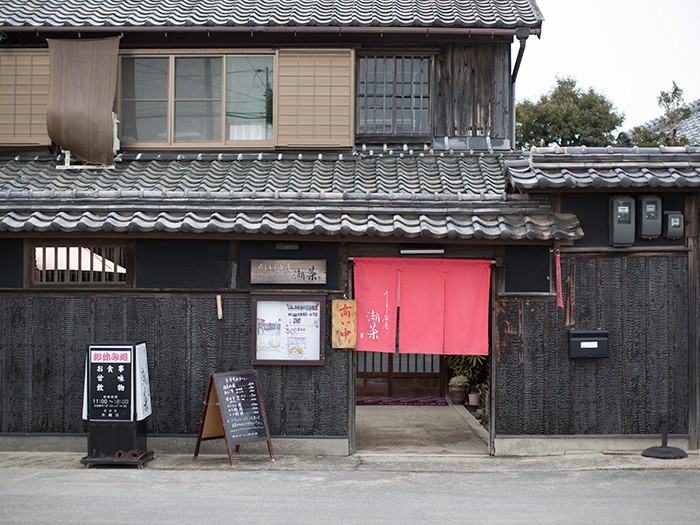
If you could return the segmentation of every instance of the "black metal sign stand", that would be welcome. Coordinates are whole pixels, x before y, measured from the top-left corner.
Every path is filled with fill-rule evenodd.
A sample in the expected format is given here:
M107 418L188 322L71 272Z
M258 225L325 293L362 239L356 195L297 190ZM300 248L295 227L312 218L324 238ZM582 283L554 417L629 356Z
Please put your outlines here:
M119 465L143 467L144 463L154 458L154 451L147 450L146 426L146 420L134 422L120 422L116 423L104 422L88 422L88 455L81 459L81 463L87 468L93 465Z
M231 467L234 468L234 456L239 453L241 442L266 441L271 462L275 461L267 422L255 370L247 370L211 374L206 392L201 422L193 459L197 461L202 441L224 438Z
M660 446L649 447L642 452L642 456L659 459L682 459L687 458L687 453L682 449L675 447L668 447L668 421L665 415L662 421L662 445Z
M87 468L93 465L124 465L142 467L144 463L154 457L153 451L147 450L146 434L147 430L146 418L151 412L150 390L145 343L132 344L118 343L105 343L89 345L86 363L83 416L88 422L87 456L81 459L81 463Z

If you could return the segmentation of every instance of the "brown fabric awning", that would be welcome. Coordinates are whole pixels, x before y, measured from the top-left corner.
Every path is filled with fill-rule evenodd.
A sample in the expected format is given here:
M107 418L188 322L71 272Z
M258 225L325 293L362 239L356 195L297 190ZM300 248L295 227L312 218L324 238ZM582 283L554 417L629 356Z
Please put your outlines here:
M47 115L47 124L49 137L64 150L70 150L72 154L86 162L94 164L113 164L113 151L114 135L112 113L116 90L119 37L100 39L48 39L50 63L50 82Z

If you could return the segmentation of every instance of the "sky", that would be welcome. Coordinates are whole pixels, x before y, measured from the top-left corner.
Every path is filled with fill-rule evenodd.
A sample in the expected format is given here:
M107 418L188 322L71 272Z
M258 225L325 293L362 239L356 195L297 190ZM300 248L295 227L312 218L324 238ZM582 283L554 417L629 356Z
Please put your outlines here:
M518 101L528 99L535 102L555 85L557 77L573 77L582 89L592 88L609 99L619 113L624 113L626 119L619 130L627 130L662 115L663 111L658 105L657 99L661 91L671 91L673 80L682 90L686 104L700 99L700 0L536 0L544 16L541 38L531 36L528 40L516 84L516 97ZM519 47L517 43L512 46L513 64Z

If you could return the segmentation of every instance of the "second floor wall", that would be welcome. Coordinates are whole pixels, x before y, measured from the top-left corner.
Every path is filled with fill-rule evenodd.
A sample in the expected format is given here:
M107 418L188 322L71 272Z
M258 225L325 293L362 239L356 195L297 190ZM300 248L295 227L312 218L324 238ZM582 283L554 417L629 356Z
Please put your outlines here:
M122 149L263 149L349 149L364 144L430 144L448 137L486 136L497 139L509 139L512 127L509 41L490 41L393 48L356 45L352 47L287 47L218 49L122 49L119 53L119 76L114 107L119 119L119 135ZM49 145L45 118L49 87L49 54L47 49L0 49L0 146Z

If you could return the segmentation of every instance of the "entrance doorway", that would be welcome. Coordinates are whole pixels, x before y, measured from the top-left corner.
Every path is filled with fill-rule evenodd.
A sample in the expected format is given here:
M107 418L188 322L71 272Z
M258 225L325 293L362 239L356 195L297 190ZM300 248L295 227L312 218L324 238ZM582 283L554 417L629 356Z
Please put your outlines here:
M411 398L444 396L445 390L445 372L444 361L439 355L431 354L407 354L371 352L359 351L355 353L356 391L356 396L377 396L393 398Z

